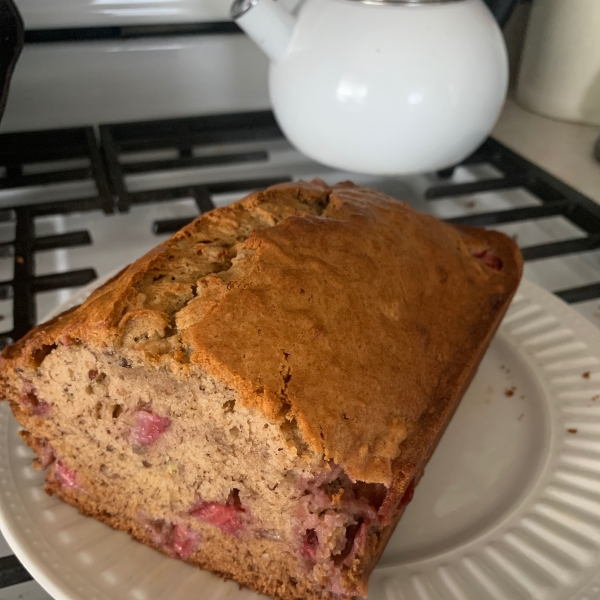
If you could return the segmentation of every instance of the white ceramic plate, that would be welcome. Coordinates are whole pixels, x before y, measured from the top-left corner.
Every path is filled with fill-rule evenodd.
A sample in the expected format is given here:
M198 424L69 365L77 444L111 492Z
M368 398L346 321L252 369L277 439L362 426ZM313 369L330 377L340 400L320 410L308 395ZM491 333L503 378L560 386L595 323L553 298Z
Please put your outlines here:
M560 300L530 282L524 281L473 382L430 463L414 497L371 579L370 600L477 600L492 599L589 600L600 598L600 332ZM18 427L5 404L0 409L0 528L14 551L36 579L56 600L224 600L252 600L256 595L178 561L167 558L80 514L42 491L44 475L30 468L32 454L17 438ZM92 289L86 287L71 302L81 302Z

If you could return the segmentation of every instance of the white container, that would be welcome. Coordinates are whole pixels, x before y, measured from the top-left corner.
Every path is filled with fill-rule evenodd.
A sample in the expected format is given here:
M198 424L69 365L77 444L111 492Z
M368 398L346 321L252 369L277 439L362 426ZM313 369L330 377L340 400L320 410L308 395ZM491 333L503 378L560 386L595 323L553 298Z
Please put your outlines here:
M524 107L544 116L571 121L600 125L600 0L534 0L524 46L516 93L517 101Z

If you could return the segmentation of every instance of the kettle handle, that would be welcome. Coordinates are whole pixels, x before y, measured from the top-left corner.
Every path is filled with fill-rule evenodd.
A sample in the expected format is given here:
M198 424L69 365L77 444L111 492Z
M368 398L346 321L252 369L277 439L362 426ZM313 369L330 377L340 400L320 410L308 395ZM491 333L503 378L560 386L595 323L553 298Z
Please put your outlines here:
M0 0L0 119L3 114L8 94L11 76L22 49L24 41L24 27L22 18L17 8L12 0Z

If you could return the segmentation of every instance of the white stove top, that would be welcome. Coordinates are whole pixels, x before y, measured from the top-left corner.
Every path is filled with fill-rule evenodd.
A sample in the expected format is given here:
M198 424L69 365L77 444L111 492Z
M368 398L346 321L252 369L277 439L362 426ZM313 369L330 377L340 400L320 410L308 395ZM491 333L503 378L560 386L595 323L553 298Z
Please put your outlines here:
M439 181L435 176L417 176L401 179L382 179L332 171L301 156L284 141L243 144L244 149L268 149L269 161L242 165L187 169L163 173L128 176L126 182L131 191L212 181L283 175L292 175L295 179L319 177L330 183L349 179L379 188L393 196L408 201L416 208L443 218L536 205L540 202L524 190L494 192L426 202L423 197L424 190ZM36 233L41 236L84 229L90 231L93 245L40 253L36 257L36 275L93 267L100 277L133 261L167 237L153 235L152 226L155 220L197 216L197 209L192 198L168 202L133 206L128 214L105 215L99 211L36 219ZM588 284L600 280L600 252L592 252L575 255L528 262L525 267L525 277L552 291ZM522 247L579 237L585 234L561 216L531 221L518 222L496 227L517 240ZM34 581L0 590L0 600L40 600L50 598ZM465 182L502 175L492 167L485 165L457 168L452 182ZM38 315L43 316L71 295L73 290L38 294ZM46 195L66 191L64 185L18 191L20 201L25 202ZM595 325L600 327L600 300L573 305ZM11 302L0 302L0 330L9 331L12 327ZM0 281L11 279L13 258L0 258ZM0 242L12 240L14 225L0 222ZM240 194L214 195L213 200L218 207L244 196ZM76 196L89 188L90 182L70 184L69 192ZM0 207L14 200L15 192L0 192ZM0 538L0 556L12 554L5 542ZM221 151L233 149L229 146Z

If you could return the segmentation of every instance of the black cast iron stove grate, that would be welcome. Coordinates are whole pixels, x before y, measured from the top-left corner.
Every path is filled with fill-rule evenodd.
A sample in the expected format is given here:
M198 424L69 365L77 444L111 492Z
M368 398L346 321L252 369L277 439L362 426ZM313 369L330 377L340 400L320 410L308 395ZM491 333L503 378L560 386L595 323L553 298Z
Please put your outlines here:
M0 335L0 342L5 345L25 334L35 323L35 294L42 291L83 285L97 277L93 268L41 276L34 276L35 254L40 251L92 243L90 235L85 231L42 237L35 237L34 220L39 216L90 210L101 208L107 216L114 211L127 212L135 204L160 202L193 197L200 214L214 207L212 194L249 191L292 179L292 175L267 178L204 181L198 185L168 187L131 192L127 184L127 175L209 166L268 161L268 151L257 150L223 153L197 153L198 148L210 148L220 144L282 140L282 135L269 111L101 126L99 145L91 128L8 134L0 135L0 167L4 166L5 174L0 179L0 190L92 178L98 193L89 197L45 201L26 205L4 205L0 218L16 220L15 239L0 245L0 256L14 258L14 275L11 281L0 282L0 299L12 298L14 307L14 325L13 330ZM453 169L439 172L439 183L425 192L428 201L469 194L524 188L538 200L538 205L454 218L450 222L489 227L513 222L561 215L586 233L585 237L523 248L525 259L530 260L567 255L600 248L600 206L533 165L494 140L489 139L462 164L491 164L502 173L502 177L459 184L449 182ZM0 558L0 589L27 581L32 578L14 556ZM567 302L578 302L600 297L600 282L561 291L557 294ZM27 164L84 159L85 166L32 173L26 169ZM156 221L153 232L160 234L175 231L191 220L186 218ZM136 160L136 153L158 152L171 150L168 158Z
M424 197L431 201L438 199L471 194L521 188L526 190L539 201L538 205L448 219L448 222L492 228L497 225L519 221L533 220L553 216L562 216L584 232L585 236L562 241L521 248L525 261L529 261L586 252L600 248L600 206L493 139L489 138L475 153L465 160L463 164L471 165L484 163L491 164L503 173L502 177L460 184L438 185L427 190ZM558 291L554 293L566 302L573 303L600 298L600 281L589 285ZM443 179L451 176L454 169L448 169L437 174Z
M1 222L13 221L15 226L14 239L0 244L0 257L14 257L13 279L0 282L0 300L13 300L13 329L0 335L0 348L20 338L36 324L35 293L84 285L97 277L93 268L39 276L35 276L35 253L89 244L93 242L87 231L78 231L62 234L39 237L35 235L35 219L42 216L98 209L110 214L113 209L113 201L92 128L83 128L4 134L0 135L0 167L2 171L0 191L13 191L34 186L48 190L48 197L34 204L22 204L13 199L4 204L0 216ZM52 186L58 184L71 184L87 180L93 181L96 192L82 197L62 197Z
M209 181L195 186L129 191L126 181L127 175L199 167L211 167L247 163L259 163L268 161L268 153L262 150L218 152L197 154L199 149L227 144L281 139L282 135L271 113L267 111L256 112L100 126L100 132L102 148L105 154L108 171L117 197L117 206L120 211L128 211L133 204L163 201L187 196L195 199L200 213L214 208L210 196L214 194L259 189L273 184L291 180L291 177L263 178ZM151 160L130 160L123 163L122 156L127 154L170 150L177 152L174 157ZM175 221L157 223L155 233L166 233L178 230L185 222Z

